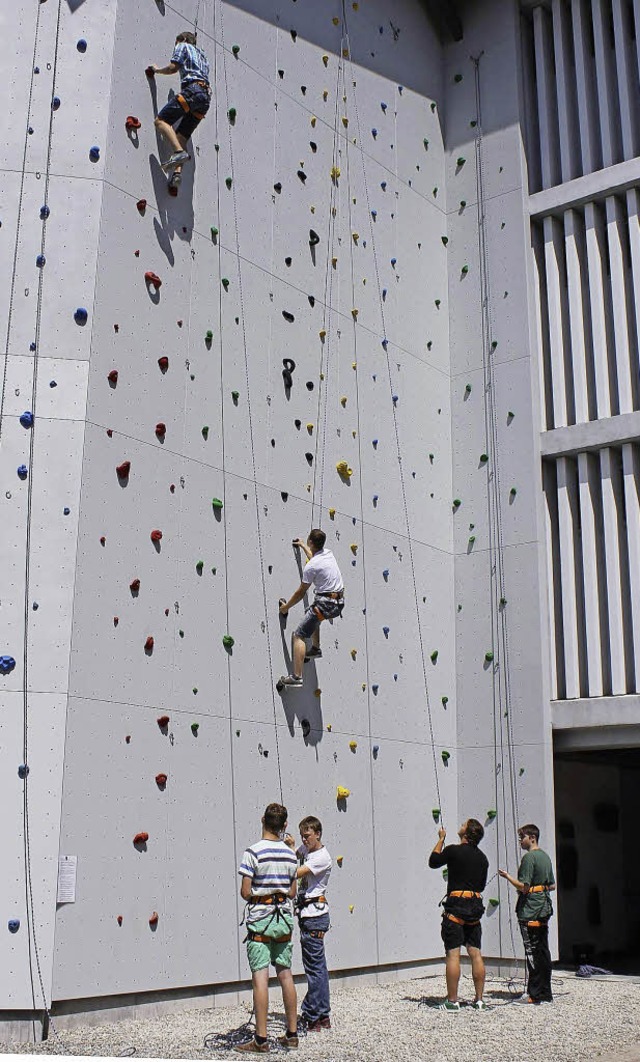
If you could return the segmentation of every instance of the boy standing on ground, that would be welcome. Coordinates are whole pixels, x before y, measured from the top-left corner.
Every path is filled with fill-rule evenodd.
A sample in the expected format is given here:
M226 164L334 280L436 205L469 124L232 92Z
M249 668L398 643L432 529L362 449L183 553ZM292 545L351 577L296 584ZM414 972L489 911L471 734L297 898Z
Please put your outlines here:
M324 939L330 927L330 917L326 893L332 866L331 856L322 842L322 823L314 816L306 816L299 824L302 844L296 849L300 864L296 874L300 884L297 902L298 919L300 928L302 957L308 986L307 993L301 1007L301 1013L307 1024L308 1033L331 1029L329 980L326 960ZM291 848L295 847L294 837L288 836L284 839Z
M253 1039L234 1048L237 1053L268 1053L267 1027L269 967L273 963L282 991L286 1020L286 1034L278 1039L281 1046L290 1049L298 1048L297 1021L297 994L291 971L293 918L292 901L296 891L297 858L290 848L281 838L287 825L287 809L279 804L273 803L267 806L262 821L262 839L244 852L239 869L242 878L241 897L247 904L247 954L252 973L253 995L256 1029Z
M517 889L519 894L516 906L516 912L524 945L527 968L527 990L521 1001L530 1004L551 1003L553 999L551 986L552 964L548 941L548 921L553 913L553 907L549 893L555 889L555 881L550 857L538 846L540 832L536 824L527 824L518 830L521 848L525 850L515 879L504 870L499 871L500 876L506 879Z
M188 141L210 107L211 91L209 76L209 63L204 53L196 45L196 34L186 30L177 36L173 54L168 66L160 68L153 64L147 68L148 75L171 75L180 72L181 91L162 108L155 120L155 126L174 150L170 157L161 167L166 171L173 170L171 181L173 188L180 184L182 165L191 158L185 149Z
M281 601L279 612L285 617L291 608L303 599L313 583L315 591L313 604L308 608L302 621L292 635L292 674L278 679L277 688L301 688L303 684L302 672L305 659L322 657L320 645L320 623L325 619L332 619L342 614L344 599L344 584L337 562L331 550L325 548L326 535L321 529L311 529L306 544L299 538L293 541L294 548L301 548L309 560L303 572L301 584L288 601ZM310 637L313 645L306 656L306 641Z
M441 934L446 954L446 971L447 999L438 1009L448 1012L459 1012L458 991L460 975L460 948L464 944L471 960L475 995L473 1009L480 1011L489 1009L483 1001L485 969L481 953L481 918L484 912L482 893L486 885L488 870L488 859L477 847L485 834L481 822L469 818L459 829L460 844L443 847L446 834L444 827L440 827L437 842L429 858L429 866L433 869L448 866L447 895L445 900Z

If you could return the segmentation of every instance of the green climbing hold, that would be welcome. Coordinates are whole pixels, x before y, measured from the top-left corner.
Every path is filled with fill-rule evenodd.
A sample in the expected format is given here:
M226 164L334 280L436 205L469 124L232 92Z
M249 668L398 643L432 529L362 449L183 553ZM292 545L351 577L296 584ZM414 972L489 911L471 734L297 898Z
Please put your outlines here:
M510 489L510 495L511 497L515 497L517 493L517 488L513 486Z
M434 100L430 105L432 113L433 112L435 112L437 104Z
M232 178L228 176L225 180L226 187L230 190L232 186Z
M433 453L429 453L428 458L429 456L429 462L433 464L434 459L434 455Z
M455 500L454 498L452 505L453 505L453 509L456 510L461 506L461 500L457 498Z
M456 161L456 165L459 169L460 168L465 165L466 161L465 157L459 156Z
M199 560L195 565L197 573L200 575L202 574L204 566L204 562L203 560Z
M484 453L482 453L479 458L480 462L480 463L484 464L488 462L489 458L488 459L488 454Z
M191 730L194 735L197 735L199 728L199 723L197 722L192 722L191 726Z
M440 808L437 808L437 807L432 809L432 814L433 818L436 823L439 821L441 812Z
M467 275L469 271L469 267L468 264L464 264L461 270L462 275Z
M443 235L441 238L443 245L446 247L448 243L449 242L448 237Z
M446 766L451 755L449 751L445 750L442 750L441 756L444 764Z
M202 427L201 432L204 439L206 440L208 439L209 431L209 427L210 426L206 425Z
M491 821L493 821L497 816L497 810L495 809L489 809L487 812L487 818Z
M473 546L476 540L476 536L475 535L471 535L468 540L468 546L471 547Z
M429 141L427 138L423 138L423 143L425 150L428 150L429 146Z
M497 348L498 342L495 340L494 339L491 343L491 349L494 350Z
M226 292L227 289L228 291L229 285L229 279L225 277L221 278L221 283Z
M233 637L227 634L222 637L222 642L225 649L231 649L235 643L235 641Z
M213 332L212 330L208 330L205 334L205 342L207 343L211 343L213 339Z
M494 659L494 655L493 651L487 651L484 658L487 663L491 663Z
M219 499L214 497L212 500L212 507L217 510L221 510L223 507L223 502Z
M492 907L496 908L495 907L499 906L500 902L501 901L497 898L491 898L489 899L489 903Z
M184 638L184 630L180 629L178 633L181 638Z
M436 308L439 308L441 304L441 300L439 299L435 299L434 302Z
M463 75L460 73L456 73L454 76L454 82L457 84L463 81Z
M235 107L228 108L227 114L230 124L234 125L237 115L237 111Z
M470 123L469 122L471 128L475 128L477 125L477 120L471 120Z
M468 203L464 200L461 200L459 206L460 204L460 209L463 210L466 208L467 204Z
M214 242L215 242L219 234L219 231L217 227L213 226L212 226L210 232L211 230L211 237Z
M523 767L522 766L519 770L519 776L522 776L525 772L525 768Z
M508 411L507 417L510 422L515 416L515 413L512 411Z
M442 696L441 700L442 706L446 708L449 699L448 696L444 695L445 696Z
M472 392L472 385L468 382L465 387L465 394L468 395Z
M435 664L436 663L438 658L439 652L438 650L434 650L430 655L430 659L433 664Z
M233 402L237 405L240 395L239 391L235 390L231 392L231 394Z
M507 601L506 597L501 597L499 601L499 606L502 608L506 607Z
M236 44L232 45L232 54L236 57L237 57L240 51L240 46Z
M217 572L217 568L216 567L212 567L211 571L214 576Z

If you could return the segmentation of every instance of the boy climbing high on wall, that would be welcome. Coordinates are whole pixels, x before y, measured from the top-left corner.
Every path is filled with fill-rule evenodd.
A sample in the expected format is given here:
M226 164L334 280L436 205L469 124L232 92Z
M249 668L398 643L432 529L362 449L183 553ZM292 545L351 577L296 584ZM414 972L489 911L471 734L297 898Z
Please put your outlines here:
M155 126L169 143L174 151L162 166L165 171L173 170L169 184L176 189L180 183L183 163L191 159L185 147L201 120L205 117L211 103L210 70L209 63L204 53L196 45L196 35L188 30L177 35L173 54L168 65L161 68L153 64L147 67L147 75L151 77L156 74L171 75L180 72L181 92L172 97L155 118Z

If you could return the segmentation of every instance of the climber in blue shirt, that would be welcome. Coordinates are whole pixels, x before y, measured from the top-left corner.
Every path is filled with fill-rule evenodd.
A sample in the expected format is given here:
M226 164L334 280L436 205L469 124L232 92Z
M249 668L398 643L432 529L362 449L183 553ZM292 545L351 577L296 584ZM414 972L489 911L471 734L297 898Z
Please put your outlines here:
M155 119L155 126L169 143L174 151L162 166L165 171L173 171L170 182L175 188L180 184L183 163L191 158L185 147L201 120L205 117L211 103L210 68L206 55L196 46L196 35L188 30L177 35L173 56L168 65L162 68L153 64L146 68L149 77L156 74L171 75L179 72L181 81L180 93L174 95L160 111Z

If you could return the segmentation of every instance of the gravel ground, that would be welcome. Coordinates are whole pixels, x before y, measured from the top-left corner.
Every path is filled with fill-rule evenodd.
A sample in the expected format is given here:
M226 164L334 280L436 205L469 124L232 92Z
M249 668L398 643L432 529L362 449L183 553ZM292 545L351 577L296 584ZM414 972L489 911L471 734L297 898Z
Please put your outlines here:
M479 1015L466 1006L458 1015L442 1014L428 1006L443 999L444 978L432 977L364 987L335 987L332 992L333 1030L301 1038L298 1056L324 1062L359 1062L363 1059L396 1062L407 1059L427 1059L431 1062L583 1062L594 1059L640 1060L640 983L627 980L582 980L568 974L554 978L555 1005L535 1007L514 1004L506 982L489 981L485 998L493 1010ZM140 1058L222 1059L238 1057L214 1037L242 1027L249 1017L248 1005L204 1010L194 1010L154 1019L124 1021L62 1032L59 1045L52 1033L47 1044L0 1044L0 1053L59 1054L114 1056L133 1053ZM277 1036L284 1030L280 996L273 990L269 1035ZM461 984L461 1000L473 998L472 982L464 975ZM204 1046L207 1035L214 1044L208 1048Z

